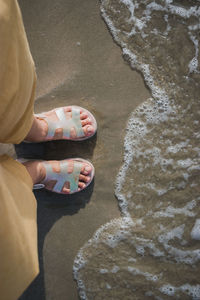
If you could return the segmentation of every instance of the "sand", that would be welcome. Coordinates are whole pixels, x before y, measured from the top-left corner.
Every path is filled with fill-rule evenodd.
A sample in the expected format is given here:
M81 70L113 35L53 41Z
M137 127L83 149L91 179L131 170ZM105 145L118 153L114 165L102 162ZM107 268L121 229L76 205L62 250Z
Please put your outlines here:
M123 158L123 140L125 133L126 123L131 113L138 105L149 97L149 93L144 84L140 74L130 69L121 56L121 50L114 42L100 15L99 1L89 0L85 1L77 0L37 0L31 1L19 0L32 54L35 61L38 79L35 108L36 112L46 111L56 107L74 104L82 106L94 113L98 123L98 133L96 137L83 143L58 142L35 145L28 145L17 147L17 152L27 156L27 146L33 155L47 159L61 159L71 157L83 157L92 161L96 169L95 181L88 190L72 197L58 195L44 191L39 191L35 193L38 203L39 258L40 262L40 274L20 299L55 300L74 300L78 299L76 284L73 278L72 269L74 258L78 251L99 227L112 219L120 216L117 200L114 195L114 182Z

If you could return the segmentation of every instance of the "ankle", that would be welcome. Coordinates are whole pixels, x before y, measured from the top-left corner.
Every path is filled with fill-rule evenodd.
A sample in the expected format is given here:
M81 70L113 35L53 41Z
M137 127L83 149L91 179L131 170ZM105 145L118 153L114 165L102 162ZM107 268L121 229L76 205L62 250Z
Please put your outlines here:
M47 134L48 129L47 125L45 121L34 116L34 118L32 126L29 132L25 138L26 141L33 142L37 141L38 142L43 141L45 137Z
M23 163L32 179L33 183L33 185L42 182L45 178L46 174L45 173L45 169L40 161L29 161L24 163Z

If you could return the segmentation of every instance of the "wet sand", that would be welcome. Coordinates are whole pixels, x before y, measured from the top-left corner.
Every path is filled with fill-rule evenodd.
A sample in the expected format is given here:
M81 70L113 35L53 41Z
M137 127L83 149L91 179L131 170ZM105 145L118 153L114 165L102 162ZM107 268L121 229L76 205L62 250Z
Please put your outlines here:
M22 145L17 147L18 154L25 156L40 157L46 159L62 159L70 157L81 157L92 161L96 169L95 182L85 191L70 197L61 196L43 191L39 191L35 193L38 203L38 218L40 274L20 299L55 300L74 300L78 299L76 284L73 278L72 269L74 258L78 251L99 227L112 219L121 216L114 194L114 182L123 158L123 139L125 132L126 122L134 108L148 98L149 94L140 75L130 69L121 56L121 50L113 41L100 15L99 2L92 0L57 0L29 1L19 0L32 54L36 65L38 80L35 108L36 112L46 111L58 106L62 106L74 104L82 106L94 113L98 123L98 133L96 137L85 142L66 142L62 141L33 145Z

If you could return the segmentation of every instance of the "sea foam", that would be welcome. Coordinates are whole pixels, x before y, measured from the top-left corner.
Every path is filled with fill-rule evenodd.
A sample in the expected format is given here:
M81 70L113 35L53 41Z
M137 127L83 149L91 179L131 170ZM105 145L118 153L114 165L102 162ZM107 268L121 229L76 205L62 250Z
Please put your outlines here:
M144 0L101 0L101 13L116 43L121 47L123 58L128 61L131 67L141 73L147 86L151 90L152 97L148 99L133 111L127 123L126 135L124 141L124 162L120 169L116 179L115 192L119 202L122 218L110 222L101 227L79 252L74 262L74 275L77 280L81 299L149 299L150 295L153 299L164 299L165 296L176 299L200 299L200 282L199 278L200 264L200 216L199 177L200 173L199 124L199 105L200 85L199 54L200 0L186 4L171 0L150 1Z

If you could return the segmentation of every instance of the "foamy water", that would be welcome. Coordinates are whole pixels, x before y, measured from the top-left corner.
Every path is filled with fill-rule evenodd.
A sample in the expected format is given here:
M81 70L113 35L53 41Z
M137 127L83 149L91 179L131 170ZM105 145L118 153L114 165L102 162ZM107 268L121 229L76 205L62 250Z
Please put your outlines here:
M200 186L199 182L200 168L199 124L200 118L200 55L199 51L200 35L200 1L162 0L153 1L149 0L101 0L101 7L102 15L114 39L122 49L123 57L129 62L133 69L137 69L142 75L146 84L151 91L152 97L136 109L132 114L127 124L127 132L124 143L124 162L117 176L115 192L119 202L122 218L111 222L101 227L79 252L74 263L74 275L78 283L81 299L200 299Z

